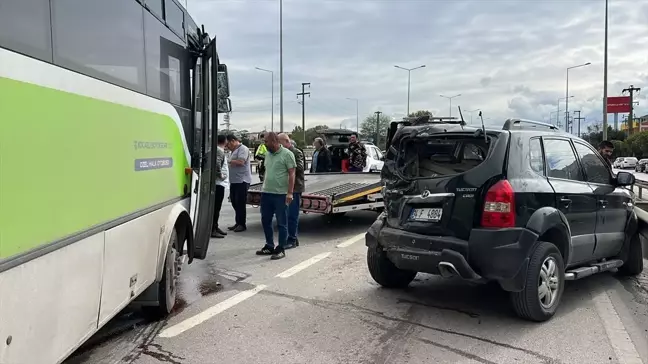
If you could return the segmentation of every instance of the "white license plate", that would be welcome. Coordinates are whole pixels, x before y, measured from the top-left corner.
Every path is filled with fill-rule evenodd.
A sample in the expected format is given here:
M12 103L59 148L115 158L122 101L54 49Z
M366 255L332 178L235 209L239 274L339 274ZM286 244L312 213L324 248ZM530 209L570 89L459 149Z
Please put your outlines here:
M437 222L441 220L442 214L442 208L418 208L412 210L410 218L411 220Z

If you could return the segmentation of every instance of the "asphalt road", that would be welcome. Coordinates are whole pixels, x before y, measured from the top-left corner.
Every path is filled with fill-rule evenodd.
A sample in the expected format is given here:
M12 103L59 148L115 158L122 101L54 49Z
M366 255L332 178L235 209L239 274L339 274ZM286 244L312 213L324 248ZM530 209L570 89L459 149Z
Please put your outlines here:
M248 208L248 231L212 241L207 259L183 268L177 312L164 322L146 322L136 313L125 313L111 322L105 330L65 363L72 364L134 363L138 364L239 363L269 364L342 363L499 363L503 364L564 363L586 364L607 363L648 364L648 274L636 279L622 279L607 273L568 283L560 310L551 321L539 325L514 318L506 293L491 285L475 285L423 274L406 290L389 290L379 287L371 278L366 267L363 234L376 217L374 212L349 213L344 219L329 220L320 216L308 215L302 217L300 247L288 251L285 260L273 261L253 253L264 244L258 209ZM227 203L222 220L225 227L233 222L233 212Z

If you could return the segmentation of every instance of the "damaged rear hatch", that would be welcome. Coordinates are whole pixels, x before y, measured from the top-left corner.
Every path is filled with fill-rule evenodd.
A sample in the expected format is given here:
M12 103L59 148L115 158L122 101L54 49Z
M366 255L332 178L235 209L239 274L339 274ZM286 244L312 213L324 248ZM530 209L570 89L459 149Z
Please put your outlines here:
M390 148L382 175L385 186L386 217L388 226L418 234L455 237L464 240L468 240L472 227L479 221L483 207L483 196L490 185L502 177L508 140L508 131L486 131L464 128L449 132L447 129L426 127L408 127L401 131L401 138L396 135Z

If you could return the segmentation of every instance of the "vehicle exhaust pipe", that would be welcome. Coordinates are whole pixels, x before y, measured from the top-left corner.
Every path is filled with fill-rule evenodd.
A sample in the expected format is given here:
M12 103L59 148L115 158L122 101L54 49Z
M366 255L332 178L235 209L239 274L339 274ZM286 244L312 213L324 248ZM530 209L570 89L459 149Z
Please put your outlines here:
M449 278L457 276L460 276L457 270L453 264L448 262L440 262L438 265L438 269L440 273L441 276L445 278Z

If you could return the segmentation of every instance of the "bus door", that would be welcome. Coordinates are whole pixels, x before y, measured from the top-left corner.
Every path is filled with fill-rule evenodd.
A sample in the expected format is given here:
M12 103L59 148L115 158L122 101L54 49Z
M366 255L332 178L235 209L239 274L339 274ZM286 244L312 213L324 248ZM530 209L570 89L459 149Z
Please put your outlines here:
M192 195L195 199L195 204L192 202L194 231L194 257L198 259L205 259L211 235L215 202L216 178L219 174L216 157L218 128L218 112L226 112L229 108L229 86L226 68L220 65L216 49L215 39L213 39L205 49L198 60L194 80L194 85L196 91L194 95L195 144L196 150L194 154L192 170L196 171L198 177L192 188ZM225 69L224 74L219 74L219 70ZM224 97L225 100L218 100Z

